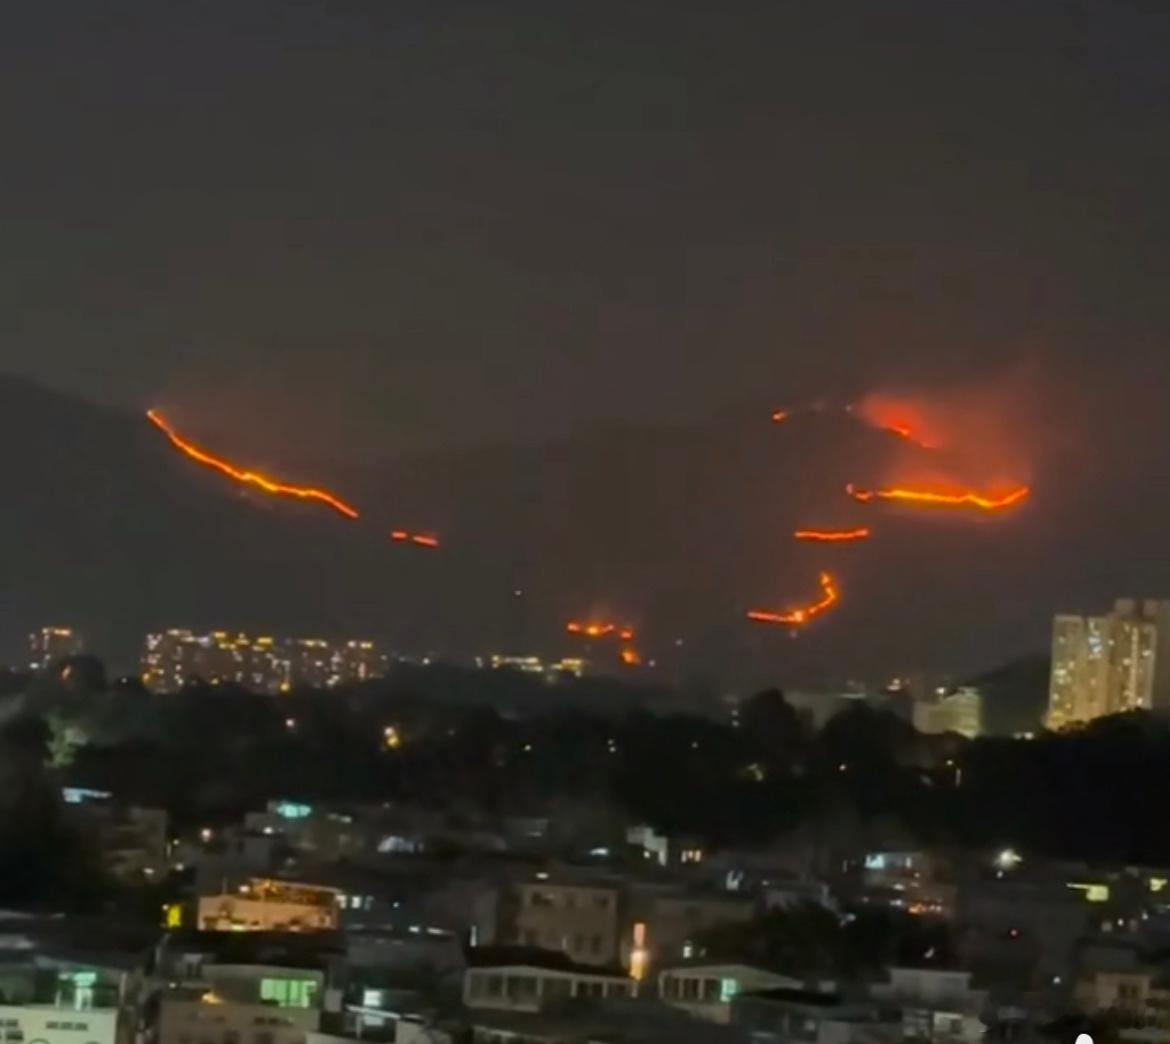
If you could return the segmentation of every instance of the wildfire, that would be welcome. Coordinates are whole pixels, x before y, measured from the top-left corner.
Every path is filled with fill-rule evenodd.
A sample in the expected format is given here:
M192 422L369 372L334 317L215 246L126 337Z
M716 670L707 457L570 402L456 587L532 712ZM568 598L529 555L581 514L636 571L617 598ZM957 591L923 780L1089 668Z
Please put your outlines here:
M642 662L641 656L637 650L632 647L624 647L620 653L621 662L627 666L639 666Z
M179 451L199 463L216 470L241 483L254 486L270 494L322 502L350 520L358 518L357 510L329 492L318 488L292 485L278 482L259 473L241 469L191 443L178 434L157 410L151 409L145 414L149 421L166 435L168 439Z
M771 420L775 423L783 423L789 416L788 410L778 409L771 414Z
M851 484L846 486L847 495L862 503L878 500L947 507L972 507L988 511L1004 510L1027 498L1030 492L1029 486L1020 486L1001 496L984 495L971 491L951 493L934 490L896 488L876 490L860 489Z
M395 542L402 543L412 543L418 546L430 548L436 548L440 546L439 540L435 535L417 533L413 533L403 529L395 529L390 531L390 539Z
M756 610L747 612L747 617L755 622L792 626L802 626L828 610L839 601L839 592L831 575L825 571L818 576L823 595L818 601L780 613Z
M851 529L834 530L820 529L797 529L793 535L796 540L815 542L854 542L868 539L871 531L865 527Z
M592 638L603 638L615 635L622 641L627 642L633 640L635 631L629 627L620 627L614 623L601 621L593 621L586 623L571 619L566 625L566 631L571 634L577 634Z

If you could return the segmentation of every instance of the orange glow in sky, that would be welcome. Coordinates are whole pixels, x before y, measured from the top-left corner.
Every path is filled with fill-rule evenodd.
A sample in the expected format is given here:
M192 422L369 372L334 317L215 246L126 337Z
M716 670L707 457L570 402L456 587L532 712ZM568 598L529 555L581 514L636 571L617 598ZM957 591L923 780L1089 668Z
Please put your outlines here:
M357 510L329 492L318 488L292 485L276 481L256 472L244 470L198 447L178 434L157 410L151 409L145 414L151 423L165 434L171 443L182 453L199 463L216 470L240 483L253 486L271 494L321 502L351 520L358 518Z
M925 449L931 449L936 448L934 445L919 438L909 426L904 424L890 424L880 426L880 430L896 435Z
M796 540L816 542L854 542L867 539L870 535L870 530L864 526L852 529L837 530L819 529L797 529L793 535Z
M772 413L771 418L774 423L781 423L789 417L788 411L779 409Z
M621 662L628 666L639 666L642 662L641 657L637 650L632 647L623 647L620 653Z
M818 601L780 613L757 610L748 611L747 617L753 621L765 623L798 627L806 624L817 616L823 614L839 601L839 593L834 580L828 572L822 572L819 577L822 592L822 596Z
M952 507L972 507L989 511L1003 510L1016 504L1028 497L1030 491L1027 486L1020 486L1003 495L995 496L966 491L954 493L937 490L896 488L873 490L864 490L848 484L845 491L854 499L863 503L878 500L907 503L913 505Z

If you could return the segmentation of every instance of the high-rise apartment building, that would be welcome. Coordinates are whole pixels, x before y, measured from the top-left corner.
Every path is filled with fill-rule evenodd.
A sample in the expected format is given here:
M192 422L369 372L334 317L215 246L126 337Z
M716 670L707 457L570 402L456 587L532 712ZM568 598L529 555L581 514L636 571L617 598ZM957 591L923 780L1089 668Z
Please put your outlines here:
M1048 717L1050 729L1086 722L1102 716L1135 709L1170 708L1170 601L1143 599L1119 599L1109 614L1098 616L1059 615L1054 619Z
M44 669L55 661L81 653L84 649L84 642L80 633L71 628L58 626L43 627L29 635L30 668L34 670Z
M156 692L177 692L190 682L200 681L209 683L232 682L257 691L286 692L297 685L325 688L384 675L389 659L373 641L359 640L332 643L322 639L285 639L219 631L200 635L183 628L147 635L140 664L143 683Z

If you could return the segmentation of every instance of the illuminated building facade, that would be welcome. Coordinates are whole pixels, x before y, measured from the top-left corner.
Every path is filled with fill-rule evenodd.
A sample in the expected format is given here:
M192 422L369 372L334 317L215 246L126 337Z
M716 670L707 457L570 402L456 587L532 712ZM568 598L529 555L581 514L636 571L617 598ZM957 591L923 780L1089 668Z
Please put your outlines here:
M205 931L333 931L338 927L339 890L322 886L255 878L239 886L237 892L200 896L198 900L198 926Z
M1170 601L1120 599L1111 613L1101 616L1058 615L1054 621L1049 699L1048 726L1055 729L1132 709L1170 708Z
M80 654L84 648L84 642L80 633L71 628L58 626L43 627L29 635L29 667L34 670L44 669L54 662L67 657Z
M285 639L219 631L199 635L182 628L147 635L141 659L141 676L144 684L157 693L174 693L196 680L212 684L227 682L270 693L286 692L295 686L326 688L385 675L389 659L376 643L366 640L331 642L321 639Z
M956 733L970 739L978 738L982 731L982 696L978 689L972 686L961 686L951 692L938 693L934 700L918 700L913 705L913 723L917 731L927 734Z
M570 675L580 678L585 672L588 663L582 658L565 657L555 661L546 661L535 655L522 656L492 653L486 662L493 669L508 669L541 676L548 682L554 682L563 675ZM482 658L477 661L481 667L484 663Z

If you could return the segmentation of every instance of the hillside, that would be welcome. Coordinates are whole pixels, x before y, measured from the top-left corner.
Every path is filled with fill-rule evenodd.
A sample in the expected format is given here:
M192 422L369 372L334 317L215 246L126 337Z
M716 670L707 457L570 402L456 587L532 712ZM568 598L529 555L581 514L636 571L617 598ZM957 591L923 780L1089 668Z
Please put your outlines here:
M324 509L248 491L182 457L140 416L87 403L13 378L0 378L0 462L8 492L0 518L3 581L0 627L10 657L27 629L42 622L73 621L118 662L128 664L145 629L184 624L283 632L375 635L406 651L444 650L463 655L498 648L566 653L583 651L562 633L565 619L599 613L638 627L644 655L657 657L662 672L753 681L772 676L787 681L823 673L838 678L920 665L963 671L1044 646L1051 611L1084 591L1060 566L1069 550L1093 538L1096 522L1088 511L1054 538L1052 522L1069 509L1050 489L1041 489L1023 511L991 520L859 506L843 495L844 482L878 474L898 441L840 417L814 416L789 430L753 413L719 417L693 427L611 429L540 447L453 450L400 460L356 477L343 493L362 508L362 519L351 523ZM797 637L743 620L747 607L780 607L817 595L816 576L831 568L843 593L839 608ZM794 544L793 526L858 524L876 529L867 545L829 548ZM444 546L435 553L392 545L385 536L396 525L440 532ZM1095 579L1104 599L1114 592L1106 574ZM279 461L247 461L285 476ZM304 476L328 485L329 475Z

